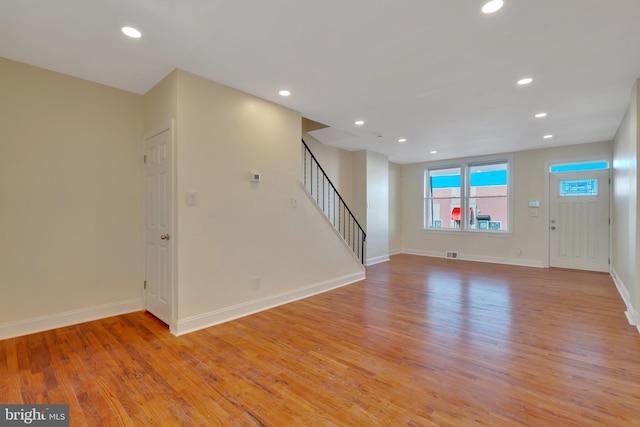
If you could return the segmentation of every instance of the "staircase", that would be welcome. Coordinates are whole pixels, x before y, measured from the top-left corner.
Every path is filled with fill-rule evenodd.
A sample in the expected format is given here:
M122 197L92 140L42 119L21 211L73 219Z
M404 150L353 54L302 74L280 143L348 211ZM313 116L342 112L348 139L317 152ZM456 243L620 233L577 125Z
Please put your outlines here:
M303 149L303 185L309 194L316 202L319 208L363 265L365 264L364 244L367 235L331 181L328 177L307 145L302 139Z

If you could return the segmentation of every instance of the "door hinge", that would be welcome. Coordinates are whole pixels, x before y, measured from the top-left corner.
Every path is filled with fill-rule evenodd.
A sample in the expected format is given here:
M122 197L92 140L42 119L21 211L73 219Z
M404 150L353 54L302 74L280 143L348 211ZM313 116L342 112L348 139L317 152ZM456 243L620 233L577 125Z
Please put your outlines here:
M143 288L146 290L147 286L147 282L145 279Z
M610 266L611 262L610 257L608 260L608 263Z
M146 153L143 157L143 161L146 165L147 161L147 157Z
M609 225L611 225L611 218L609 218L608 221Z

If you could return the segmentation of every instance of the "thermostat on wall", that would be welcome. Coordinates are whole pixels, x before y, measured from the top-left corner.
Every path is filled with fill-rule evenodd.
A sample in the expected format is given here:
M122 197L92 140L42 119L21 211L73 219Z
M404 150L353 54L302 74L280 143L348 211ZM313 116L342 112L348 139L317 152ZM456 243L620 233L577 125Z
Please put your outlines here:
M253 182L260 182L261 180L261 174L256 172L251 172L250 176L250 180Z

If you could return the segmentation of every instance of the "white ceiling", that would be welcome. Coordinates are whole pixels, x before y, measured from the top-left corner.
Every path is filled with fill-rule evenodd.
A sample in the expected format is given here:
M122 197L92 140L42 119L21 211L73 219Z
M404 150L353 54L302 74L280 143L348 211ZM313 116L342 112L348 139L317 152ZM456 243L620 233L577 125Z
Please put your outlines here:
M390 161L406 163L571 144L611 140L626 110L634 80L640 76L640 0L505 0L505 7L494 15L481 14L482 0L107 0L0 0L0 56L142 94L177 67L291 108L308 118L331 126L314 134L323 142L350 150L369 149L389 156ZM127 39L119 30L126 24L142 30L142 39ZM525 88L515 85L517 78L532 76L535 82ZM286 87L294 93L288 98L281 98L277 92ZM546 111L549 117L535 120L534 113ZM358 118L367 121L363 127L353 125ZM544 134L554 134L554 139L543 140Z

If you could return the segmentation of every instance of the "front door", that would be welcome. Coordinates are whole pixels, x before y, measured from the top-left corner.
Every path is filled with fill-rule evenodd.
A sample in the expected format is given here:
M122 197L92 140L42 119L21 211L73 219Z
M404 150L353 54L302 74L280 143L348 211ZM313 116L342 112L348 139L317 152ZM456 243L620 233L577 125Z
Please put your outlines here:
M609 272L609 195L610 191L609 170L601 170L558 173L550 174L549 204L550 210L549 238L550 246L550 266L564 268L605 272Z
M145 253L145 309L169 325L172 319L172 299L173 294L172 277L172 249L173 245L172 220L172 143L171 130L168 129L145 140L145 224L146 230Z

